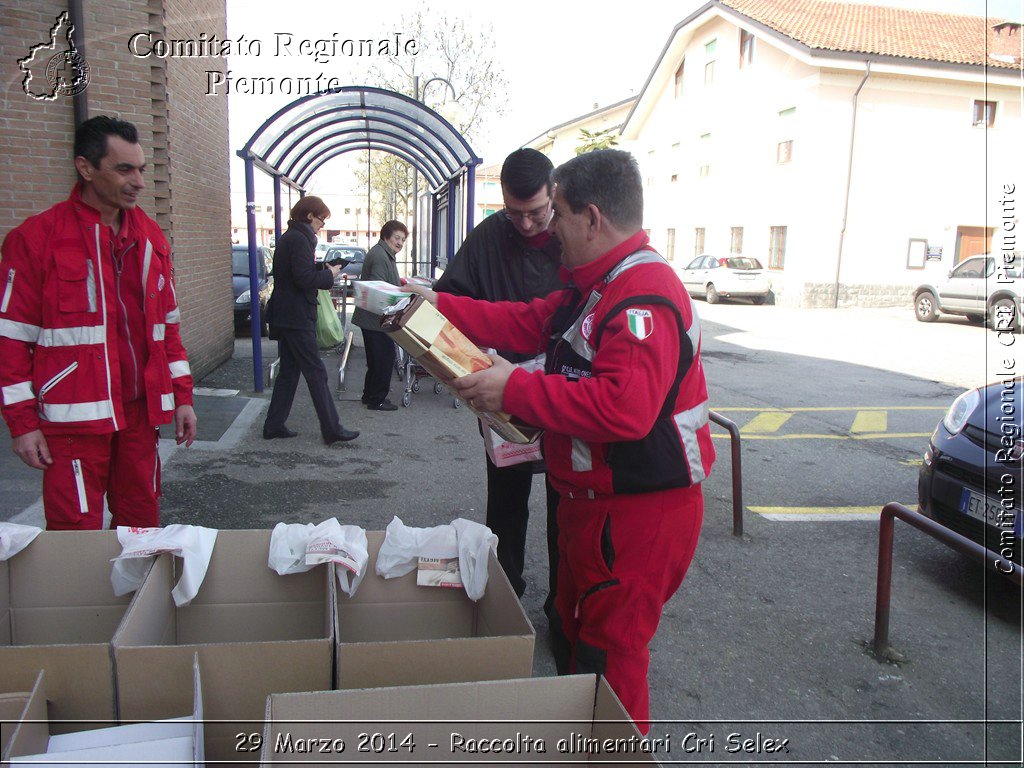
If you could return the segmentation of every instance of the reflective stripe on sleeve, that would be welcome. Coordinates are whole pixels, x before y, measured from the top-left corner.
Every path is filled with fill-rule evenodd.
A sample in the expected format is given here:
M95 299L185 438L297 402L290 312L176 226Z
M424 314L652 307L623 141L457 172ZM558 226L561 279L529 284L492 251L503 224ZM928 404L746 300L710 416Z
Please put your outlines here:
M161 409L165 411L170 411L174 410L175 406L173 394L166 394L161 394Z
M165 331L166 327L163 323L153 324L153 341L163 341L165 338Z
M38 341L42 329L40 327L7 319L0 319L0 337L9 338L17 341L30 342L34 343Z
M37 343L41 346L48 347L60 347L104 344L104 326L80 326L82 327L56 328L41 329L39 335Z
M692 408L676 414L673 417L677 427L683 447L690 474L691 484L695 485L707 478L703 468L702 458L697 436L697 432L709 422L709 404L707 400Z
M52 423L63 423L92 421L113 418L113 403L109 400L66 404L49 403L45 402L40 404L40 417Z
M176 324L180 323L180 310L176 308L166 314L165 322L169 324Z
M578 438L572 438L571 459L571 464L573 471L580 472L587 472L593 470L593 463L592 456L589 445L584 441Z
M31 400L35 400L36 396L30 381L26 381L15 384L2 387L3 403L6 407L17 403Z
M187 360L178 361L170 362L169 365L170 374L172 378L176 378L191 375L190 366Z

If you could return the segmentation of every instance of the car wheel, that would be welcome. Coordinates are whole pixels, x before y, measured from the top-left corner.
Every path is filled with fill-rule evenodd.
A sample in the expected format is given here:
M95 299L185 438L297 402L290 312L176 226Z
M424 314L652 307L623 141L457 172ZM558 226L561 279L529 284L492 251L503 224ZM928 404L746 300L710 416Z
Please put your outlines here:
M751 302L755 305L761 305L765 304L767 297L765 296L751 296Z
M708 304L717 304L720 300L720 295L719 293L713 284L709 283L706 288L705 297Z
M995 300L991 306L989 318L993 329L1001 331L1010 331L1016 333L1021 331L1021 320L1017 312L1016 304L1012 298L1005 297Z
M929 291L925 291L917 296L915 303L915 315L917 320L923 322L933 322L937 316L937 301L935 295Z

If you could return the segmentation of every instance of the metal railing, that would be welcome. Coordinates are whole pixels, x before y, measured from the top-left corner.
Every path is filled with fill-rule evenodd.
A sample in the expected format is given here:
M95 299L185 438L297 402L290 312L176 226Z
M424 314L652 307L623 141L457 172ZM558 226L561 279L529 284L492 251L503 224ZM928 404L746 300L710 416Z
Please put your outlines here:
M897 517L954 549L982 560L987 568L1007 577L1020 587L1024 576L1024 568L1005 559L996 553L929 518L898 503L892 502L882 507L880 520L874 637L871 650L879 661L897 661L903 657L889 646L889 634L894 528Z
M711 421L727 430L730 435L731 457L732 489L733 519L733 535L738 537L743 535L742 470L741 465L741 442L739 429L735 422L712 410L708 413Z

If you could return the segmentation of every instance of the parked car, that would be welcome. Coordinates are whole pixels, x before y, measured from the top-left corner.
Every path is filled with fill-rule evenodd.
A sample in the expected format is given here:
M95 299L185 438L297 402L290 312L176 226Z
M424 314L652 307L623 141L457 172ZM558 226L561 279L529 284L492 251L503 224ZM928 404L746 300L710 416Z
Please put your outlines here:
M685 268L678 271L684 286L691 295L704 297L710 304L718 303L721 298L748 298L755 304L763 304L767 299L771 290L771 283L767 273L757 259L735 255L728 257L720 257L704 254L691 261Z
M364 248L352 246L332 246L326 251L325 261L330 262L336 259L343 259L345 264L335 279L332 295L340 296L343 289L347 289L351 293L350 282L359 278L367 252Z
M232 245L232 278L234 301L234 323L236 330L240 328L249 328L251 324L250 275L248 245ZM257 250L259 297L261 323L260 330L261 336L268 336L268 329L266 318L266 304L273 289L272 264L272 252L268 247L258 246Z
M921 513L1015 562L1021 563L1022 531L1022 458L1024 454L1024 435L1020 433L1021 411L1024 406L1024 378L1016 378L970 390L957 397L931 437L919 475L918 492Z
M1021 254L1015 254L1011 268L997 270L996 258L989 253L965 259L945 276L917 286L913 293L915 316L920 322L933 322L940 313L963 315L973 322L982 324L987 320L996 328L1018 331L1021 326L1021 298L1024 294L1024 282L1021 271Z

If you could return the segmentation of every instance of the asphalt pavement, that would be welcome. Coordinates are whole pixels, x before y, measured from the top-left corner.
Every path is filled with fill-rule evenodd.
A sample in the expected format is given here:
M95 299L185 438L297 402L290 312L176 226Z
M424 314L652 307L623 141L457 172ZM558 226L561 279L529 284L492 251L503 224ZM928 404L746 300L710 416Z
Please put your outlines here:
M950 765L1020 764L1022 754L1021 593L1005 580L987 576L980 565L907 527L897 526L890 639L904 661L880 664L866 647L873 633L878 532L877 516L786 524L746 508L743 536L733 536L728 439L716 428L719 460L705 485L705 523L694 563L679 593L669 602L651 649L652 736L670 735L671 751L660 759L709 765L772 762L902 765L935 761ZM279 522L316 522L331 517L376 531L396 516L413 526L435 525L460 517L484 521L484 459L474 417L424 378L408 407L392 412L370 412L358 403L365 363L357 337L337 404L344 424L363 433L354 442L327 447L321 443L309 395L301 383L288 424L299 437L265 442L259 434L270 392L254 392L250 338L239 338L234 357L198 384L199 441L186 451L164 440L162 521L225 528L267 528ZM808 310L699 302L712 407L751 408L731 414L740 423L754 412L776 406L866 405L884 393L927 408L911 438L897 436L877 441L821 440L793 453L786 441L743 441L744 493L748 506L763 505L790 492L808 504L916 502L912 462L927 441L921 437L958 392L989 380L998 349L996 333L955 320L926 325L914 322L911 310ZM37 473L16 462L5 430L0 437L0 519L41 523ZM534 675L555 674L542 607L547 576L542 523L530 526L524 606L538 631ZM543 521L543 485L537 477L530 506L536 521ZM843 430L815 415L823 435ZM274 360L276 344L263 341L264 363ZM324 353L328 370L337 373L339 355ZM395 378L391 398L399 403L404 383Z

